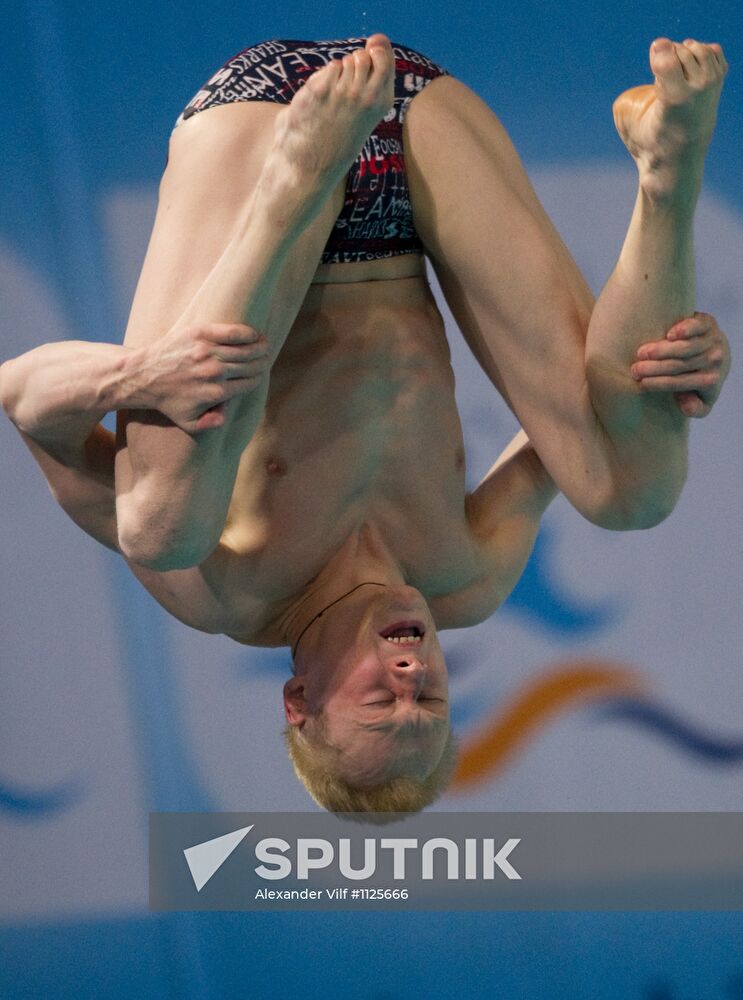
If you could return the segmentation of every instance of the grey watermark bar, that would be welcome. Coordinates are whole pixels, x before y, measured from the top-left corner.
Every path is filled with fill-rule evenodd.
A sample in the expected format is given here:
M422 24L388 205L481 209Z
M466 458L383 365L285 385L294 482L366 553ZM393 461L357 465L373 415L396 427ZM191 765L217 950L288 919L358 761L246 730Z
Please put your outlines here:
M368 814L256 813L154 813L150 815L150 908L154 911L185 910L267 911L272 910L561 910L743 910L743 813L456 813L438 812L380 817L384 823L369 822Z

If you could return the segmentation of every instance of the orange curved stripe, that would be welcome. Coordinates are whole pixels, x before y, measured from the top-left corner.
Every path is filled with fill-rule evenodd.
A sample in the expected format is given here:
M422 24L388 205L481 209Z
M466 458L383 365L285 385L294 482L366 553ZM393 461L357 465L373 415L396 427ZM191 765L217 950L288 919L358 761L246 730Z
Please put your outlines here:
M510 702L500 708L480 732L461 749L451 789L460 790L480 782L500 769L528 738L532 736L554 716L570 707L613 694L636 693L646 687L638 674L628 668L610 661L585 660L568 662L530 681L518 691Z

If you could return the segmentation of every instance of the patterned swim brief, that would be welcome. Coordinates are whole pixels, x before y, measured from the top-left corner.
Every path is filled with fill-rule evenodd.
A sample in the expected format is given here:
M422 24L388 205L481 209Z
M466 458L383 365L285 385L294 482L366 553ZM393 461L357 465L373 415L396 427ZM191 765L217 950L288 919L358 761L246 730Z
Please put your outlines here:
M383 259L405 254L423 252L423 246L414 226L403 150L403 122L410 103L430 82L447 72L419 53L393 42L395 61L395 95L393 108L375 128L349 171L344 204L321 258L321 263L349 263ZM195 114L212 107L242 101L265 101L287 105L312 73L332 60L340 58L365 44L365 39L347 39L338 41L312 41L279 40L265 42L242 50L217 71L192 99L177 120L175 127Z

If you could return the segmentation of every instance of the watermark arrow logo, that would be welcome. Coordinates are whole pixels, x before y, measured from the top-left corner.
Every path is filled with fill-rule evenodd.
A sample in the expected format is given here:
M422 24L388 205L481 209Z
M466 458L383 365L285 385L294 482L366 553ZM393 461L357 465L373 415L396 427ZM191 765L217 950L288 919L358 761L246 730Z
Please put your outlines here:
M339 824L340 816L322 813L246 813L151 813L149 823L150 907L153 911L372 910L406 909L451 911L608 910L690 910L743 912L743 813L462 813L384 814L384 830L366 814L348 815L357 822Z
M184 850L184 854L197 891L201 890L229 857L254 826L250 825L219 837L198 844Z

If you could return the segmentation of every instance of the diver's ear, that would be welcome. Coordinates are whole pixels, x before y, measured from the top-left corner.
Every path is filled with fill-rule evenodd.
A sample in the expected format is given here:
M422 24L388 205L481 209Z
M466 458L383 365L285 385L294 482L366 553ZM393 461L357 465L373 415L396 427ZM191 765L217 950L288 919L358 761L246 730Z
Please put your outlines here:
M301 727L309 714L304 691L304 680L300 677L292 677L284 684L283 693L284 708L286 719L289 725Z

